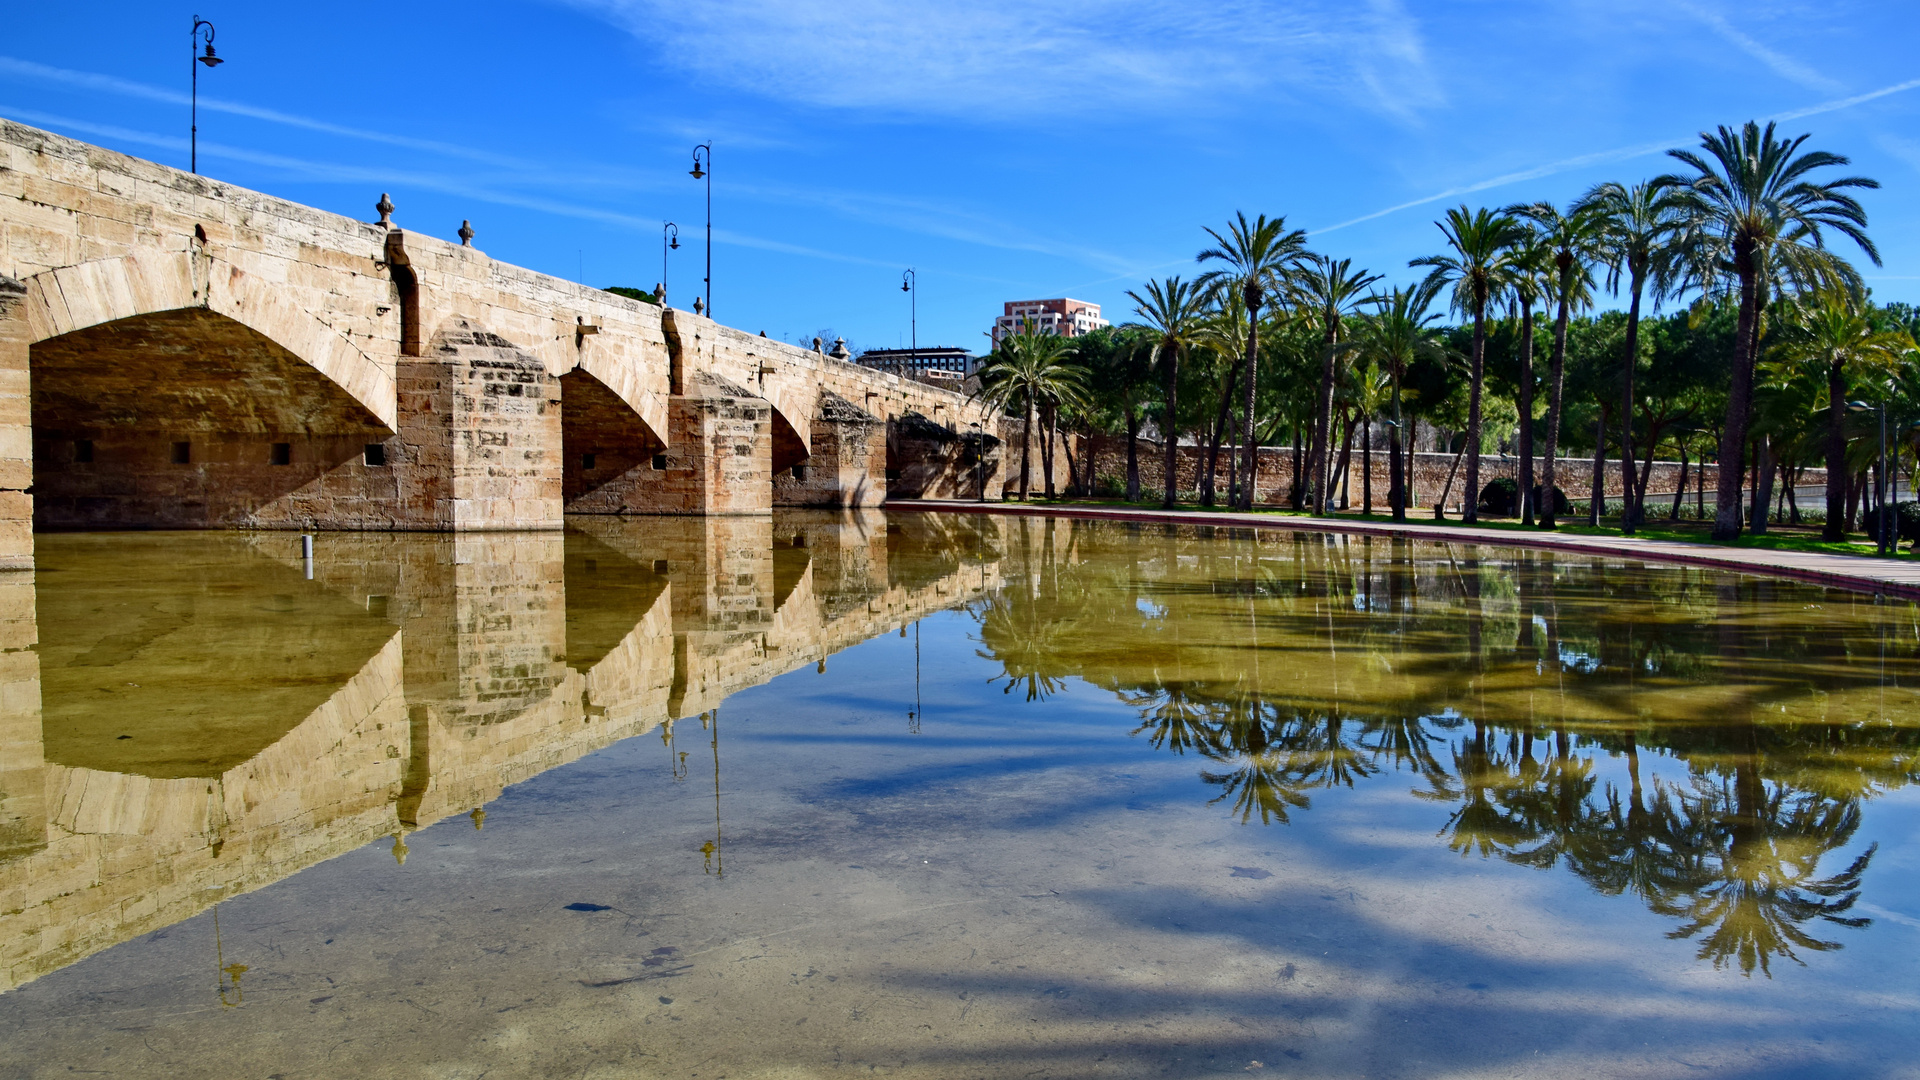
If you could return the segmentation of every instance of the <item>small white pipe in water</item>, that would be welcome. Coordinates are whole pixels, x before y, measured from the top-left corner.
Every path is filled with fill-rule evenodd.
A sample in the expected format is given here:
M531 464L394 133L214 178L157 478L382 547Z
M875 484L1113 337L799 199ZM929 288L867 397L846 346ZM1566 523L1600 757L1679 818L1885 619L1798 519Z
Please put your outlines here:
M302 555L304 563L304 571L306 580L312 580L314 575L314 565L313 558L314 538L313 534L302 534L301 539Z

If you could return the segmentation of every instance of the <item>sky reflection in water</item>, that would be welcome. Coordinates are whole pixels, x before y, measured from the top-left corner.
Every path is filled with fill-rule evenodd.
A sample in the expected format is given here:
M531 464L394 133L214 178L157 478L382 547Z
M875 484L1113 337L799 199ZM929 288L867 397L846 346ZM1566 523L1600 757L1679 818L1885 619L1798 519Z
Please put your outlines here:
M1501 549L1029 519L787 514L731 521L585 521L563 537L323 537L312 581L280 536L43 537L38 583L5 600L39 644L12 656L0 940L13 990L0 998L0 1071L60 1062L115 1072L226 1068L298 1075L413 1074L826 1075L888 1067L919 1075L1271 1072L1289 1075L1904 1075L1913 1052L1915 889L1916 615L1910 605L1780 582Z

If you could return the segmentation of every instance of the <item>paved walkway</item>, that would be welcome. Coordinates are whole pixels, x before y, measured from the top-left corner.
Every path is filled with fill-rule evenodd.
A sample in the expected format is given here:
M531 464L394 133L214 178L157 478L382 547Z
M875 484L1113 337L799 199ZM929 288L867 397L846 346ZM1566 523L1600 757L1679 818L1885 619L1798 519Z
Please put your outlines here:
M1236 513L928 500L891 500L883 507L889 511L924 511L1009 514L1109 520L1144 521L1401 537L1419 540L1543 549L1696 566L1792 579L1920 601L1920 562L1898 562L1865 556L1739 548L1641 538L1572 535L1554 532L1511 532L1435 524Z

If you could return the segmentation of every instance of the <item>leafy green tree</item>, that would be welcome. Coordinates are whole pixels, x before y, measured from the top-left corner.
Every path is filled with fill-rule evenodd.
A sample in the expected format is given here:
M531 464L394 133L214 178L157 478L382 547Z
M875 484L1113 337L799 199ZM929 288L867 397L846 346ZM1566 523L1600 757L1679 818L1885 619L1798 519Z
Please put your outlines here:
M1540 526L1547 529L1556 528L1554 489L1559 480L1556 474L1560 449L1568 318L1590 305L1594 283L1592 268L1601 255L1601 224L1597 217L1576 204L1563 213L1546 202L1510 207L1508 211L1531 221L1541 230L1552 249L1553 268L1547 297L1556 310L1548 386L1549 391L1542 486L1548 496L1540 510Z
M1818 365L1826 373L1828 409L1826 453L1827 473L1827 515L1822 537L1829 540L1844 540L1846 516L1847 441L1845 431L1849 376L1893 374L1912 352L1915 342L1903 331L1880 331L1849 294L1823 289L1794 306L1793 324L1775 350L1786 360Z
M1447 352L1439 329L1432 325L1440 315L1428 312L1439 286L1429 281L1370 297L1373 312L1364 319L1357 338L1357 351L1371 362L1385 364L1391 381L1392 426L1389 431L1390 473L1389 503L1394 521L1405 521L1407 481L1400 451L1405 430L1404 389L1408 366L1421 359L1443 365Z
M1307 497L1314 512L1324 514L1329 510L1334 391L1345 322L1365 302L1366 290L1381 276L1351 269L1351 260L1338 260L1312 253L1291 276L1288 289L1293 307L1321 331L1323 347L1314 417Z
M1700 150L1672 150L1669 154L1695 170L1693 177L1661 177L1658 183L1679 187L1682 206L1690 218L1684 249L1693 282L1709 292L1729 278L1738 298L1739 320L1725 422L1722 426L1714 540L1730 541L1741 532L1741 485L1749 420L1748 406L1757 356L1758 320L1763 303L1758 291L1769 262L1777 263L1782 275L1803 290L1858 286L1857 272L1824 245L1827 231L1850 238L1878 266L1879 254L1866 233L1867 215L1848 189L1875 189L1878 181L1859 176L1819 182L1810 177L1815 171L1849 164L1849 158L1824 151L1799 152L1809 135L1786 139L1776 137L1774 124L1749 121L1738 131L1722 125L1715 134L1702 133Z
M1031 436L1037 410L1053 404L1083 405L1087 400L1088 390L1085 369L1072 362L1073 347L1067 340L1052 332L1042 333L1027 325L1018 333L1005 336L991 358L978 371L979 387L974 396L991 407L1007 412L1017 405L1022 411L1020 499L1025 502L1029 493Z
M1452 253L1415 258L1409 265L1430 267L1429 281L1453 285L1453 309L1472 319L1473 331L1469 371L1469 406L1467 440L1467 498L1463 501L1465 522L1477 521L1487 306L1507 285L1512 272L1512 245L1522 230L1516 218L1486 209L1470 210L1464 205L1448 211L1445 221L1436 223Z
M1220 262L1224 268L1203 275L1201 282L1220 285L1238 294L1245 311L1245 346L1242 352L1245 408L1242 429L1246 433L1245 462L1239 497L1240 509L1252 509L1257 467L1256 378L1262 310L1269 296L1279 292L1287 275L1307 256L1305 230L1286 230L1284 217L1269 219L1263 214L1250 223L1243 213L1237 213L1224 235L1210 228L1206 230L1216 244L1197 255L1199 263Z
M1148 363L1163 372L1165 391L1165 409L1162 430L1164 445L1164 508L1172 508L1176 503L1178 438L1178 383L1181 360L1200 343L1211 303L1208 291L1196 283L1183 281L1178 275L1146 283L1144 296L1129 289L1128 294L1141 321L1138 325L1149 335Z
M1667 177L1629 186L1610 182L1593 187L1577 204L1577 210L1589 212L1600 222L1600 260L1607 270L1606 286L1617 295L1623 281L1630 296L1621 381L1622 418L1620 437L1623 502L1622 533L1631 536L1642 515L1642 493L1636 490L1632 433L1635 369L1639 355L1639 331L1643 293L1651 285L1656 302L1671 294L1683 278L1681 235L1688 224L1684 192Z

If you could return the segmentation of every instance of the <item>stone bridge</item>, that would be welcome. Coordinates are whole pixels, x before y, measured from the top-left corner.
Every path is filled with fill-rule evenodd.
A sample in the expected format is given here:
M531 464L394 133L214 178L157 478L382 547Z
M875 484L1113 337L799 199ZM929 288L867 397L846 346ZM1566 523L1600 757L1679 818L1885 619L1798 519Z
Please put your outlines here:
M720 325L708 319L497 262L467 243L442 240L391 221L357 222L0 119L0 568L31 566L32 530L136 527L451 530L559 529L564 514L730 514L788 506L873 506L888 495L970 494L983 441L987 484L998 478L997 441L970 435L969 423L998 424L961 395Z

